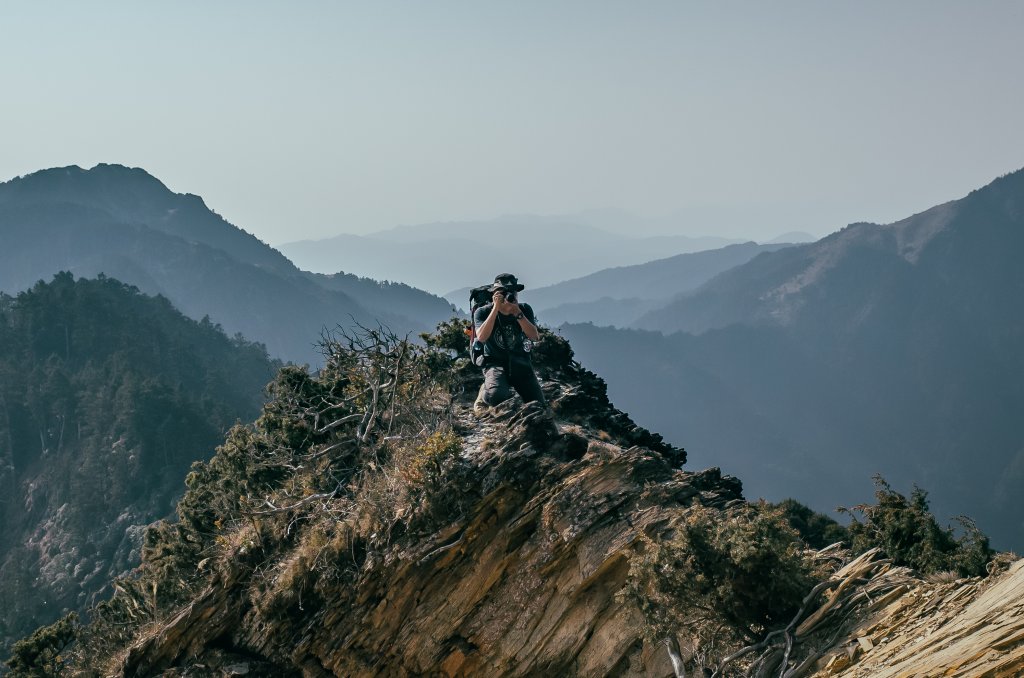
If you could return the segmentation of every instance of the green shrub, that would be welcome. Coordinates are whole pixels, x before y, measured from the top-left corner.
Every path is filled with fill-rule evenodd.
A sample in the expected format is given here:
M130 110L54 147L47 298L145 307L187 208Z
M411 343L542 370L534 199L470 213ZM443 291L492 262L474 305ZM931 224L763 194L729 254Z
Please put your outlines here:
M439 323L434 333L421 333L420 337L429 348L454 353L456 357L463 357L468 354L469 346L469 336L468 332L471 326L470 320L454 317L446 321Z
M78 616L73 611L53 624L38 629L28 637L17 642L12 648L12 654L6 663L11 672L11 678L44 678L61 674L64 667L66 658L62 653L77 638L79 631Z
M853 517L849 530L853 552L860 553L877 546L897 564L907 566L926 574L954 571L963 576L983 576L994 552L989 546L989 540L970 519L962 516L958 518L964 532L958 537L951 527L944 528L939 525L930 511L926 492L915 486L909 499L895 490L880 476L876 474L875 479L877 504L840 509Z
M422 444L417 446L403 471L407 484L409 501L415 527L428 530L442 526L462 513L466 497L470 495L468 466L463 459L462 439L452 430L440 430L430 435Z
M684 634L691 635L699 647L713 647L723 654L743 643L757 639L766 629L788 623L798 610L803 598L819 578L812 562L802 549L799 535L789 524L781 510L762 502L725 512L699 507L686 510L666 537L657 539L644 538L644 549L633 558L626 586L621 595L637 603L645 617L647 637L653 641Z
M827 515L815 511L795 500L790 498L773 505L780 510L792 527L797 531L808 546L815 549L821 549L838 542L850 543L849 530Z

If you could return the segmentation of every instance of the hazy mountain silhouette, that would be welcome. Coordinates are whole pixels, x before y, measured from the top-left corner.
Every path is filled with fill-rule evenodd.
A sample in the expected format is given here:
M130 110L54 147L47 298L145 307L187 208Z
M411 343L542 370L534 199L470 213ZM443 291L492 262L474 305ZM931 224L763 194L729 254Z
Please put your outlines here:
M672 254L718 248L736 241L724 238L675 236L630 237L583 224L526 215L473 222L450 222L398 227L364 236L344 234L327 239L298 241L281 245L280 250L303 268L326 273L342 270L379 279L399 280L437 294L490 282L498 272L511 271L532 287L552 284L610 267L640 263Z
M722 274L694 292L646 315L636 325L675 334L611 330L582 325L563 327L584 364L606 376L615 401L675 442L683 442L700 463L715 463L745 479L752 493L777 498L794 495L823 510L869 498L871 474L878 472L905 488L914 482L931 491L939 512L969 514L1003 546L1024 548L1024 520L1015 505L1024 486L1024 352L1024 314L1020 313L1024 277L1019 258L1024 249L1024 171L1018 171L968 195L891 225L855 224L815 243L767 253Z
M809 233L801 231L790 231L764 242L767 244L783 244L804 243L816 241L817 237Z
M446 301L401 284L381 284L353 276L327 277L301 271L277 251L212 213L197 196L175 194L143 170L100 164L89 171L74 167L46 170L0 184L0 291L18 292L62 269L87 278L100 272L135 285L147 293L164 295L186 314L196 319L208 315L228 330L265 343L273 355L296 361L314 361L318 358L313 346L323 328L340 324L385 322L399 332L428 329L451 313Z
M524 298L542 315L544 322L554 326L565 322L591 322L598 325L629 326L647 311L664 305L679 294L695 289L718 274L746 262L761 253L781 249L785 244L765 245L750 242L699 252L682 254L641 264L607 269L579 278L524 292Z
M236 260L283 273L293 273L295 267L280 253L245 231L232 225L207 207L200 196L172 193L162 182L141 169L100 163L89 171L75 166L42 170L0 185L0 205L69 204L93 208L110 216L115 223L140 224L189 241L201 243L231 253Z

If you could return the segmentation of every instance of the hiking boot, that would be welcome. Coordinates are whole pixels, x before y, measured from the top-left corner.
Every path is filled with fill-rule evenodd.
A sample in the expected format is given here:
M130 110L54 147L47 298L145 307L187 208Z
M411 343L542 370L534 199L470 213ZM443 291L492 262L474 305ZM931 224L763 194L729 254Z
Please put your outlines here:
M484 389L482 384L481 386L473 406L473 414L479 417L484 415L490 412L490 408L483 399Z

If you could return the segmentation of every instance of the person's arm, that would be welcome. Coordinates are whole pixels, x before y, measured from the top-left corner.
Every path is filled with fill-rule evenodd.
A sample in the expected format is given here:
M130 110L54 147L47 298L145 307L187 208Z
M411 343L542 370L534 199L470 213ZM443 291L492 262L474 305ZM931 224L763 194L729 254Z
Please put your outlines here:
M525 336L530 340L535 342L539 340L540 336L539 330L531 318L532 315L527 315L519 304L514 304L514 314Z
M490 337L492 335L498 312L496 304L491 307L490 312L484 320L478 327L476 333L477 339L482 342L486 342Z

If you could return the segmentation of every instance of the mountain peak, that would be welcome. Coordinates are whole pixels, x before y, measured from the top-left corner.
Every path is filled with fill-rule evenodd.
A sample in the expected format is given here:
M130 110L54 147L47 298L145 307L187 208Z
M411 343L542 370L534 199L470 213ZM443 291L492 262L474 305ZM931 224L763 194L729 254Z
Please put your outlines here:
M51 201L58 197L70 202L94 201L105 195L109 199L123 198L127 194L145 193L148 198L160 196L165 198L174 195L163 183L143 169L116 164L100 163L89 169L74 165L44 169L0 184L0 201L19 200L44 200Z
M83 207L106 215L108 222L135 227L140 226L177 236L190 243L200 243L217 249L237 260L288 274L296 272L294 266L282 255L252 235L233 225L211 210L199 195L174 193L162 182L144 169L117 164L101 163L87 170L76 165L46 169L0 184L0 205L31 209L58 205Z
M62 269L86 278L101 273L135 285L147 293L163 295L193 319L208 315L234 333L264 342L275 356L305 362L320 359L312 344L323 328L346 322L372 323L379 321L401 331L421 331L450 316L450 304L420 291L341 276L330 278L303 273L279 252L209 209L200 196L173 192L146 170L117 164L101 164L89 169L73 166L50 168L0 184L0 227L6 247L0 248L0 291L18 292Z

